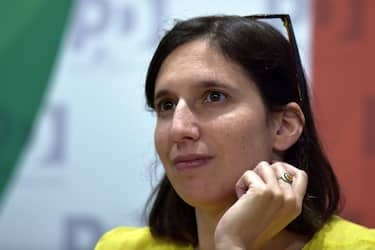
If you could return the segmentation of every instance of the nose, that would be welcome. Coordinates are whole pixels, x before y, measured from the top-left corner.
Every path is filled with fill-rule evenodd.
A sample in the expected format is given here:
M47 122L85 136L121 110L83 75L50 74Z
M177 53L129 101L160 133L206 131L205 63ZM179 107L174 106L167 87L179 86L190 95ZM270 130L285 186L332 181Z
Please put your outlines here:
M200 135L199 127L197 121L196 116L192 110L185 101L180 99L175 108L173 115L172 123L170 128L170 132L172 136L172 140L177 143L188 141L195 141L199 139Z

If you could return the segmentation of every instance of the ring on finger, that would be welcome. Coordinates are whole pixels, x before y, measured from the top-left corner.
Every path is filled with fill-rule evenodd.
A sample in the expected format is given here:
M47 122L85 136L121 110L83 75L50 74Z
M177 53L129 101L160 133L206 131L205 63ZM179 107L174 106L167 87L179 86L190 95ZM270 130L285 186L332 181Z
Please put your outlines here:
M289 184L292 184L293 182L293 177L290 173L286 172L284 172L283 175L278 178L278 180L280 179L285 182Z

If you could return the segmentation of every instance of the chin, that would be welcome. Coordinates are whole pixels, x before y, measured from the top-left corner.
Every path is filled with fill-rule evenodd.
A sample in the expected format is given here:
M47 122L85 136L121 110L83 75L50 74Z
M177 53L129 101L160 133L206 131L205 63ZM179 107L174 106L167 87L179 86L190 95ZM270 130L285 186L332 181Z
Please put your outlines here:
M237 200L234 190L232 192L228 192L227 195L223 195L223 193L209 194L202 192L202 191L195 193L190 192L182 194L179 193L179 196L188 204L193 207L200 209L220 209L224 207L227 207L232 204Z

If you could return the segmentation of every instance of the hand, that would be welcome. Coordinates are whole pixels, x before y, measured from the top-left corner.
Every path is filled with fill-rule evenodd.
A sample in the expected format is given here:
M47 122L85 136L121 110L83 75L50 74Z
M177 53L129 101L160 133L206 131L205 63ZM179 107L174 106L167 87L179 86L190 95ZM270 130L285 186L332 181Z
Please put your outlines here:
M272 164L265 162L261 162L252 170L246 171L240 178L236 185L236 192L239 199L226 211L218 223L215 232L215 243L216 249L259 249L268 241L282 230L301 213L303 198L305 194L307 185L307 176L305 172L283 162L276 162ZM279 178L286 172L293 176L293 182L290 184Z

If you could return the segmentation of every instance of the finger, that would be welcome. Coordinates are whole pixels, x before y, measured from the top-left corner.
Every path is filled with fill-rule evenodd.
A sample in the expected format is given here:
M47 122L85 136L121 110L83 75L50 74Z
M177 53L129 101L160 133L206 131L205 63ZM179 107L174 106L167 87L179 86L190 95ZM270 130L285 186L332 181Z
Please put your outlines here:
M292 191L292 187L291 183L287 183L289 182L284 179L285 178L284 176L286 173L291 175L294 180L294 175L293 175L286 170L284 166L286 164L282 162L276 162L271 165L271 166L274 170L276 174L278 182L279 185L285 190Z
M301 191L299 187L295 185L295 182L299 182L300 178L297 177L298 173L300 170L289 164L284 162L276 162L270 166L274 168L278 176L282 176L279 179L280 187L283 191L284 204L283 209L285 218L289 218L291 220L297 217L301 212L304 194L304 191ZM290 183L286 180L283 179L286 172L289 175L293 176L292 182Z
M247 170L240 178L237 182L236 185L236 193L238 198L239 198L244 194L251 188L256 188L263 187L266 185L265 184L261 177L256 174L253 170Z
M292 186L293 189L299 197L301 197L302 200L306 192L308 181L308 177L306 173L302 170L298 169L293 166L289 164L285 163L284 166L286 170L287 171L294 176Z
M294 182L294 176L286 170L285 165L287 163L281 162L277 162L273 164L270 166L273 167L278 177L279 175L278 180L280 188L283 192L283 196L284 208L286 213L285 217L292 216L288 218L294 218L296 214L296 210L294 209L297 209L297 213L299 210L301 201L302 201L298 195L293 189L292 184L294 183L289 183L288 181L284 179L284 174L289 174L293 179Z
M263 161L259 163L258 163L254 170L262 179L265 183L273 187L278 187L279 185L278 183L276 174L274 170L268 162L264 161Z

